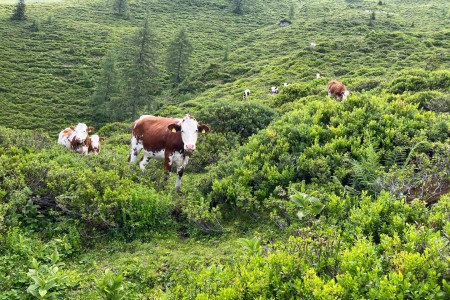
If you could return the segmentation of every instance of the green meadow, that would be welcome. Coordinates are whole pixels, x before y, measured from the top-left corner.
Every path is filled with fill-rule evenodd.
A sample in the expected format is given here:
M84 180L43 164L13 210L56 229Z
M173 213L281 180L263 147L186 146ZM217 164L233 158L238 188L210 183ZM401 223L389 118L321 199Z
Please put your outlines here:
M27 1L23 20L12 20L17 1L0 0L0 299L449 299L450 293L450 2L443 0L310 0L171 0L128 0L122 11L117 8L118 0ZM182 117L188 113L211 128L211 132L200 136L183 176L180 194L175 191L175 169L165 183L162 161L152 160L143 171L128 162L131 123L139 115ZM105 137L100 154L83 156L56 143L60 130L81 122L95 128L94 133ZM343 82L351 93L342 102L328 96L326 85L331 78ZM177 56L180 32L185 33L186 56ZM270 94L273 85L279 88L279 94ZM245 89L252 91L248 97L242 97Z

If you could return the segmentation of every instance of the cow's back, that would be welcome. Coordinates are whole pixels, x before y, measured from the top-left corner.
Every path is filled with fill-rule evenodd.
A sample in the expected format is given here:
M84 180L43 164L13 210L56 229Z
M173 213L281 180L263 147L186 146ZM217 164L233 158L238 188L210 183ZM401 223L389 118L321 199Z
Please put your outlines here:
M74 131L73 129L68 127L60 132L58 138L58 144L60 144L65 146L68 148L72 147L71 146L71 141L72 135Z
M330 80L332 81L328 82L328 89L331 94L336 95L342 96L344 93L346 89L345 85L340 82L334 80Z
M182 149L183 143L181 139L181 132L172 133L167 127L171 124L177 124L180 120L172 118L168 118L151 116L145 116L135 121L132 130L132 134L137 140L137 141L142 143L145 150L148 151L160 151L168 148L178 148L174 150Z

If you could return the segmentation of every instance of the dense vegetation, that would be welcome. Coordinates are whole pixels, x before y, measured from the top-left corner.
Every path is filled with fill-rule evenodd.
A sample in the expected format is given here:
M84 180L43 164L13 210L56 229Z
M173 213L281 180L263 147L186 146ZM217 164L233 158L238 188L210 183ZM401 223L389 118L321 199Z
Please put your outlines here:
M0 5L0 244L0 299L431 299L448 299L450 295L450 4L443 0L335 1L189 0L172 1L130 0L117 12L117 1L26 1L25 19L13 20L14 2ZM129 135L132 111L124 111L134 105L136 113L181 116L189 112L214 130L200 139L183 178L181 195L173 190L175 175L165 185L161 161L152 161L144 172L127 163ZM99 156L81 156L56 144L57 132L79 121L94 125L106 141ZM327 97L325 86L329 79L342 80L353 93L341 103ZM132 58L139 49L132 43L151 35L142 68ZM172 50L181 45L188 50L182 58ZM280 95L269 95L271 85L280 87ZM243 101L241 92L248 87L252 94ZM106 81L115 85L107 94L104 88ZM290 26L280 26L280 21L290 21Z

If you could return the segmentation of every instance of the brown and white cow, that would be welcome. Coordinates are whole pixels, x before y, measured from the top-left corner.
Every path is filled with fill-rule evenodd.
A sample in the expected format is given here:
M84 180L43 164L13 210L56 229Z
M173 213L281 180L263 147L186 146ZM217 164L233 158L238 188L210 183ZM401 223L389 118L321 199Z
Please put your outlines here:
M76 126L71 126L61 131L58 138L58 144L64 145L66 147L74 150L82 154L88 154L88 148L86 145L86 140L88 137L88 133L94 129L92 127L88 127L85 123L80 123Z
M144 155L139 164L143 171L151 158L157 158L164 159L164 165L166 177L167 180L173 162L177 168L177 179L175 185L176 190L179 191L181 186L181 179L185 168L188 163L189 157L195 150L198 136L198 132L205 133L209 132L210 128L206 125L197 123L196 119L188 114L183 119L174 118L169 118L145 115L136 120L132 128L132 132L129 161L131 163L136 163L140 151L144 148Z
M103 137L98 136L100 135L94 134L96 135L89 136L86 138L86 142L85 143L88 148L88 154L92 154L93 153L96 155L98 155L101 149L100 142L104 141L106 139Z
M331 97L333 96L334 97L339 101L341 101L347 97L350 93L344 84L335 80L330 80L327 85L328 92L328 96Z

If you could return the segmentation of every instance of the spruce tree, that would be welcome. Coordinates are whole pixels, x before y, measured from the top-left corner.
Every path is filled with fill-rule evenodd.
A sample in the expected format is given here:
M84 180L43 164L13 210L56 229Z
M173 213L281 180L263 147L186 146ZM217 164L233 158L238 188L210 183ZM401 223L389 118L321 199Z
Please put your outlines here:
M124 17L128 17L129 15L129 10L128 1L126 0L114 0L113 9L114 13L120 16Z
M148 18L145 19L143 27L139 30L135 36L130 42L130 47L125 52L125 61L122 70L124 81L124 86L125 92L121 100L122 107L116 105L115 110L119 109L121 113L121 119L136 120L138 109L142 108L146 105L153 109L152 97L158 92L158 80L159 70L157 64L157 50L158 42L155 35L150 28Z
M184 29L181 29L179 33L169 45L166 64L167 70L169 73L173 84L176 85L180 83L186 76L188 72L190 55L192 54L193 49L192 45L187 37Z
M11 18L14 20L25 20L26 18L25 14L26 8L25 0L20 0L16 3L13 14Z
M290 21L294 21L293 20L295 16L295 9L294 4L291 3L288 16Z
M112 52L108 52L103 61L102 66L102 72L97 82L95 91L92 98L92 104L93 120L98 124L103 124L107 122L116 121L120 118L115 117L115 111L114 107L117 105L120 88L120 84L116 61L116 57Z
M243 10L244 0L232 0L233 5L234 7L233 6L233 11L235 14L239 14L239 15L243 14Z

